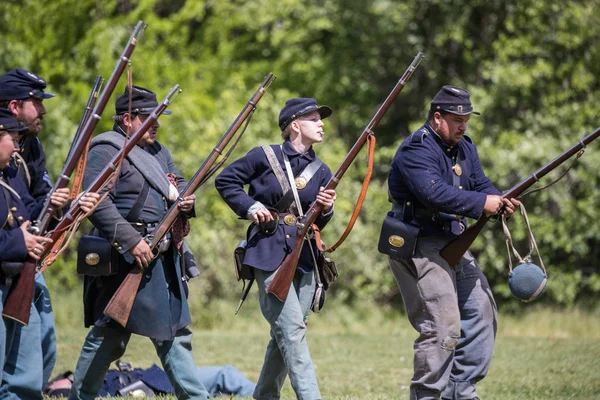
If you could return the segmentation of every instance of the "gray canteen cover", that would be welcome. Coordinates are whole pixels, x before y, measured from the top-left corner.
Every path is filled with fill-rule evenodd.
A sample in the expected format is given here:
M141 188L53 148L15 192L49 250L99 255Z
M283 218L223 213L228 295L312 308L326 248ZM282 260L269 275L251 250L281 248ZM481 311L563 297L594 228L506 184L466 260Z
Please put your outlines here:
M523 302L528 302L533 300L540 296L545 290L547 282L547 275L539 266L529 263L518 264L509 277L509 287L512 294Z

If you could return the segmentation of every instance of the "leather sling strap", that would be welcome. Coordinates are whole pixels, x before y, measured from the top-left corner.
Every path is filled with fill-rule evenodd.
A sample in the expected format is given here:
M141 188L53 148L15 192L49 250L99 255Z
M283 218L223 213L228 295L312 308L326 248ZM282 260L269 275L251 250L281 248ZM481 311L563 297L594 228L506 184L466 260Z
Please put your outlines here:
M344 242L351 231L357 219L366 195L368 187L371 177L373 168L374 152L376 141L374 134L370 134L367 138L368 148L368 168L360 193L350 220L345 230L338 241L333 245L323 250L321 243L320 232L317 226L313 224L313 230L315 235L317 246L320 251L329 253L334 251Z

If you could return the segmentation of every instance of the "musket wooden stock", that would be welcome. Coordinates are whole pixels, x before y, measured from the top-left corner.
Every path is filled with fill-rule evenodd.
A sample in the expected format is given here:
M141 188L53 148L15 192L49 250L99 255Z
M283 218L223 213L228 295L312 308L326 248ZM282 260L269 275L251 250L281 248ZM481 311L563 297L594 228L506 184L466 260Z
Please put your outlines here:
M304 238L315 221L322 211L322 205L314 201L309 210L298 224L297 236L293 250L286 257L278 269L273 279L268 288L268 292L273 294L281 301L285 301L292 283L296 270L303 244ZM424 57L423 53L419 52L385 100L350 151L345 158L340 166L326 185L325 189L335 189L346 171L352 163L366 142L369 135L373 135L375 129L416 68Z
M154 231L145 238L154 253L160 242L172 227L180 213L179 203L186 197L194 193L206 180L207 174L214 172L211 168L231 140L235 135L244 122L255 109L258 103L275 78L273 74L269 73L257 90L209 155L200 168L160 221ZM131 271L126 277L105 308L104 314L117 322L125 328L141 281L142 275L138 269Z
M163 100L144 121L140 127L134 132L122 148L115 155L107 166L96 177L87 190L89 192L99 192L111 178L124 156L128 154L169 105L179 92L179 85L176 85ZM29 284L21 277L25 276L30 276L32 269L33 273L32 278L34 280L36 268L35 261L28 259L21 272L21 276L12 289L4 305L3 316L5 316L22 322L26 325L28 321L30 309L23 306L31 303L31 297L27 303L27 294L33 295L33 291L28 291ZM77 200L53 230L48 232L45 236L55 242L60 239L60 237L64 231L69 229L74 222L83 216L84 212L79 204ZM47 257L52 247L49 243L43 243L43 250L39 255L41 260Z
M523 181L514 186L501 196L504 198L509 199L517 198L524 192L540 180L544 176L559 166L581 150L585 148L588 144L600 136L600 127L548 163L536 171ZM446 245L440 252L443 258L447 261L450 266L454 267L459 261L475 240L489 219L489 217L482 215L475 224L469 227L462 233Z

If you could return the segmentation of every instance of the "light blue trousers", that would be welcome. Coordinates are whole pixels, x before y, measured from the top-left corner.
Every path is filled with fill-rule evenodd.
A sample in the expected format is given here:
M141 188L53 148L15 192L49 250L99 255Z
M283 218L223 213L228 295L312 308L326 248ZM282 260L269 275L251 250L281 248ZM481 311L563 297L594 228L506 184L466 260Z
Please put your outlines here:
M0 399L43 399L42 390L51 375L56 359L56 342L53 313L47 286L42 274L38 272L35 278L34 295L31 307L29 324L24 326L10 319L4 319L7 330L6 339L5 359L2 377L2 385L0 389Z
M448 240L424 237L420 239L415 256L409 260L389 260L390 267L401 291L409 321L420 334L414 344L414 373L411 383L411 400L472 399L477 397L475 384L486 376L491 362L497 327L497 309L487 280L470 252L466 252L456 268L451 268L438 253Z
M57 356L56 341L55 324L54 317L50 295L48 288L42 273L38 272L36 275L36 283L37 291L34 300L34 305L40 317L40 324L41 340L43 360L43 386L45 387L52 374L56 361Z
M69 398L71 400L93 400L98 394L111 363L122 357L132 333L120 327L100 327L94 326L90 331L84 343L74 374L74 380ZM195 399L208 400L209 394L200 381L192 353L192 331L187 327L179 330L173 341L162 341L150 339L154 345L158 356L179 400Z
M254 269L255 278L259 288L259 300L262 314L269 323L271 339L267 346L264 362L259 379L254 392L254 398L262 400L279 399L281 389L288 374L291 384L299 400L317 400L321 398L314 368L310 355L306 339L306 321L314 295L315 287L314 274L296 274L291 288L285 302L281 302L273 295L268 293L267 289L275 273Z

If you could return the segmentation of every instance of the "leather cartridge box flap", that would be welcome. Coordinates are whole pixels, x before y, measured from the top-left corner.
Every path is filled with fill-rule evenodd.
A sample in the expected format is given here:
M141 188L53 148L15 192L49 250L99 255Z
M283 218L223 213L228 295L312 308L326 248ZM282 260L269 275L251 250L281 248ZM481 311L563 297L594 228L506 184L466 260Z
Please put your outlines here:
M420 230L419 226L404 221L398 217L396 213L390 211L387 214L382 225L378 246L378 252L386 254L393 258L400 259L411 259L415 253Z
M81 237L78 247L77 260L77 273L82 275L95 276L106 276L114 274L118 272L119 254L113 247L109 241L102 237L86 235Z

